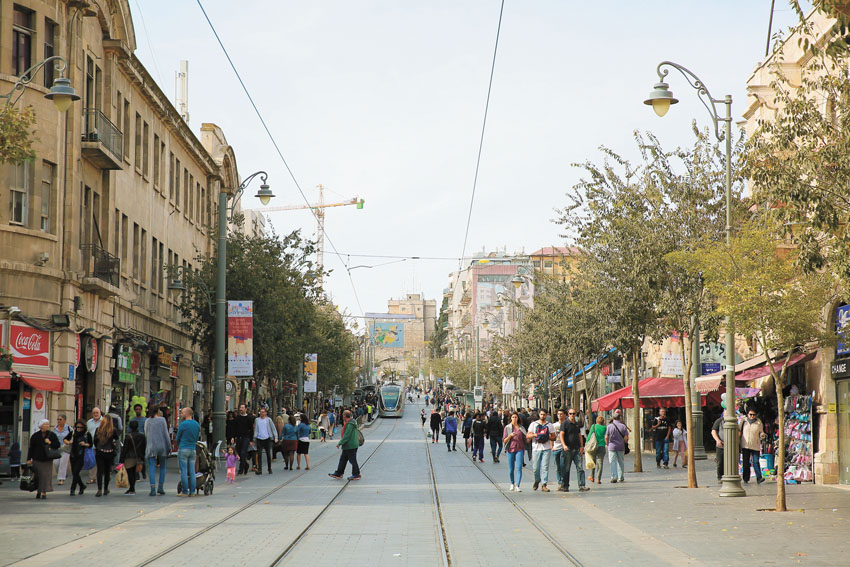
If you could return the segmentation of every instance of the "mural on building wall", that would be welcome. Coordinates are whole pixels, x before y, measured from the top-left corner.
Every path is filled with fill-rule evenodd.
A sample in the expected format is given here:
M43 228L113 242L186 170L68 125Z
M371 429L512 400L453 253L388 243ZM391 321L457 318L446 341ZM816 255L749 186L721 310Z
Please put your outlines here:
M403 323L374 322L371 333L373 345L388 348L404 348L404 327Z

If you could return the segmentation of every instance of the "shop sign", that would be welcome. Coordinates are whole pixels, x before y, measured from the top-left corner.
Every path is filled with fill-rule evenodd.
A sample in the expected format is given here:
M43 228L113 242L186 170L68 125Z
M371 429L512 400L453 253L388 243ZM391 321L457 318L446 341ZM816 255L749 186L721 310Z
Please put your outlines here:
M75 356L73 364L76 368L80 365L81 355L81 340L79 334L75 334Z
M168 368L172 367L172 354L166 351L164 346L160 346L158 352L158 363L161 367Z
M50 351L50 332L37 329L22 323L12 321L9 344L14 364L33 366L47 368L51 368Z
M836 412L836 403L829 403L828 406L828 413L833 414L837 413Z
M118 379L120 383L135 384L137 377L137 372L133 372L133 357L139 353L135 353L132 348L126 345L120 345L117 359Z
M179 362L173 361L172 361L170 369L170 378L174 378L174 379L178 378Z
M668 353L662 354L661 375L667 375L679 376L683 375L683 369L682 358L681 354Z
M833 378L841 378L850 377L850 357L849 358L836 360L831 364L831 374Z
M850 354L850 337L847 336L850 334L850 305L844 305L837 308L836 313L836 332L839 339L836 348L836 356L841 356Z
M622 379L622 376L619 370L616 374L610 374L606 376L606 382L609 383L613 384L617 384L621 383Z
M90 372L95 372L97 368L98 348L97 340L93 337L88 337L85 349L85 358L86 366Z
M34 397L34 409L40 412L43 411L44 405L44 396L42 392L38 391Z

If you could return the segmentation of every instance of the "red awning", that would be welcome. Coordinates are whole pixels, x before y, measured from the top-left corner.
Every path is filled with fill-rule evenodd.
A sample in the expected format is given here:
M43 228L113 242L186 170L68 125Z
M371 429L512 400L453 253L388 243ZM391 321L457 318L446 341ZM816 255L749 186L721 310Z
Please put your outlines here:
M641 408L653 408L684 407L685 403L684 388L682 380L665 378L646 378L639 382L639 402ZM609 394L592 401L592 411L610 411L617 408L634 408L634 403L631 386L627 386ZM701 404L705 407L710 397L712 402L720 404L720 394L713 394L709 396L701 396Z
M38 390L60 392L64 390L64 382L62 378L54 375L39 374L26 372L14 372L18 377L33 389Z
M725 373L720 373L700 377L695 382L695 386L696 390L703 393L707 393L719 390L725 381ZM746 383L771 374L770 369L766 364L762 365L737 372L735 379L736 384ZM812 359L816 353L793 355L788 364L789 368ZM772 364L773 368L779 373L784 363L784 358L780 358L780 360Z
M0 390L11 390L11 373L7 371L2 371L4 372L0 372Z

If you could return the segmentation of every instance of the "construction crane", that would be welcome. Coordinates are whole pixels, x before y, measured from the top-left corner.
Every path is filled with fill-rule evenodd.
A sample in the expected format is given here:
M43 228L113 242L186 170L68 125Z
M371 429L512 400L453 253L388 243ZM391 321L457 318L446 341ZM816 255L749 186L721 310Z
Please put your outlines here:
M288 205L271 207L267 207L260 209L248 209L263 213L282 211L310 209L314 211L317 222L317 264L320 275L323 271L324 261L325 227L325 209L333 207L354 206L358 209L363 209L365 200L356 196L350 199L341 202L327 203L324 202L324 186L320 184L317 187L319 194L319 199L317 203L306 205Z

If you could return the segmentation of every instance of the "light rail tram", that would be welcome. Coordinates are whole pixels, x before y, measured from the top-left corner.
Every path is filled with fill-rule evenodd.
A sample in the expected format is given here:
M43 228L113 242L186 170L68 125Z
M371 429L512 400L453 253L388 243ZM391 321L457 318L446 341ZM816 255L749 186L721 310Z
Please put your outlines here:
M404 412L404 386L394 383L389 383L381 386L378 398L378 412L380 417L402 417Z

